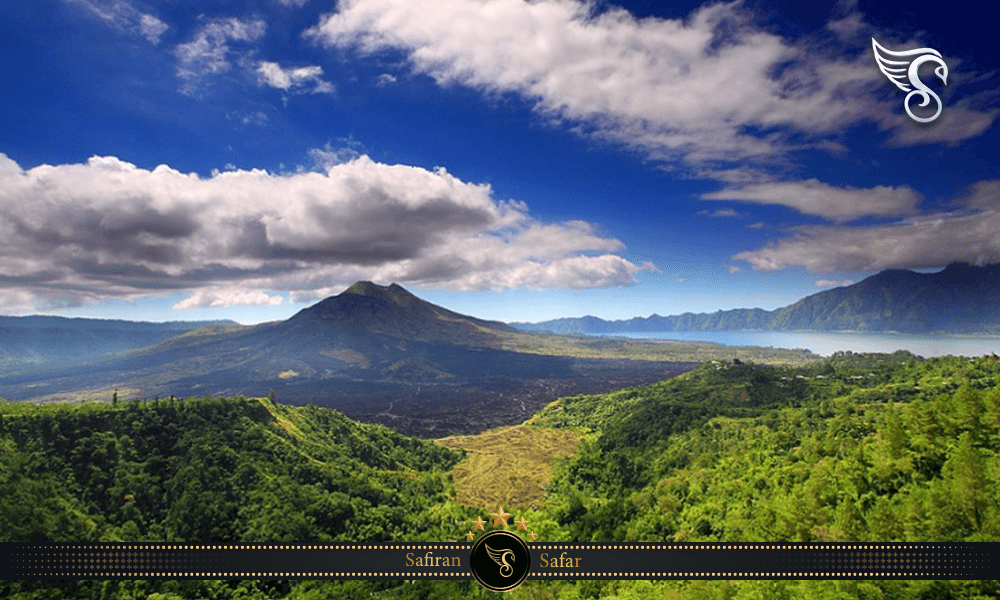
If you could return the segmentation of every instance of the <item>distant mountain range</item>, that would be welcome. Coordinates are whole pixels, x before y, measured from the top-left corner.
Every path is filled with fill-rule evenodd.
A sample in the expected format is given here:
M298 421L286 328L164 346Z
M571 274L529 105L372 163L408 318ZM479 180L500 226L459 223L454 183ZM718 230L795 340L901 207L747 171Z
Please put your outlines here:
M18 317L0 315L0 367L7 372L40 367L49 368L54 365L109 357L128 351L162 342L175 336L194 331L218 331L239 326L236 322L227 320L213 321L179 321L160 323L34 315Z
M386 423L400 430L420 434L466 433L523 421L548 402L562 395L604 391L661 380L694 367L694 363L554 356L510 350L510 341L523 339L538 344L550 337L523 333L506 324L462 315L422 300L399 286L359 282L340 294L302 310L287 320L246 327L224 322L192 324L147 324L88 320L14 321L24 327L0 331L0 346L9 348L9 362L36 358L40 368L0 371L0 397L12 400L110 400L117 389L120 399L228 395L266 396L272 389L280 400L295 403L312 403L338 408L355 418ZM95 349L87 361L78 358L89 343ZM33 345L35 354L19 354L14 351ZM59 360L68 357L80 359L69 364Z
M772 311L757 308L663 316L655 314L648 317L609 321L592 316L558 319L537 323L511 323L520 330L571 333L605 334L637 332L765 330L786 331L806 330L821 331L853 331L921 333L1000 333L1000 264L979 267L957 262L936 273L920 273L907 270L886 270L852 285L828 290L811 295L792 304Z

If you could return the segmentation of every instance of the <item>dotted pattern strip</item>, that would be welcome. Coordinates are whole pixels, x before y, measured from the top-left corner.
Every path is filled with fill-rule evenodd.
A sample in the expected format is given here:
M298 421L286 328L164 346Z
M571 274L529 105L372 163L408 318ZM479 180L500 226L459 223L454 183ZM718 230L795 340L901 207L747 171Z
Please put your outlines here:
M999 543L931 544L776 544L760 543L674 544L554 544L530 543L536 562L541 551L610 551L617 555L653 551L678 551L682 554L722 551L727 552L784 551L803 556L802 568L774 570L668 570L661 564L655 569L617 570L552 568L533 571L528 578L565 579L610 578L783 578L787 577L850 578L979 578L995 569ZM449 579L470 577L467 565L451 570L358 569L344 570L250 570L210 569L210 559L214 551L359 551L404 551L409 550L467 552L472 545L455 543L419 543L415 544L176 544L0 544L0 564L5 564L8 578L83 577L87 578L182 577L207 578L394 578ZM809 562L825 562L826 569L809 568Z

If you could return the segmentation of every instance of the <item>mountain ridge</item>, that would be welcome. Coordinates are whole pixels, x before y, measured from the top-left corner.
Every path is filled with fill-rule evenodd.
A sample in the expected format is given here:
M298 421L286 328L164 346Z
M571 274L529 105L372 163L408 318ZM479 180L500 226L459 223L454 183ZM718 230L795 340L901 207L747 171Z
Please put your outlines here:
M384 423L402 431L426 435L475 432L492 425L520 423L547 402L565 394L597 392L651 382L676 375L695 366L683 361L595 357L551 350L546 337L521 333L506 324L462 315L418 298L398 285L383 286L360 281L343 292L303 309L288 319L251 326L189 331L151 345L115 355L58 367L0 373L0 395L11 400L45 402L200 396L265 396L272 392L283 400L300 404L313 403L337 408L354 417Z
M302 322L323 327L332 327L341 331L364 331L393 338L415 341L484 346L496 332L513 333L516 329L502 322L484 320L454 312L421 299L397 284L381 286L365 280L354 284L340 294L325 299L298 312L285 322L297 325Z
M744 308L706 313L688 313L666 316L656 314L624 320L609 321L591 315L532 323L515 322L509 324L523 331L549 331L557 333L591 333L600 334L665 331L728 331L751 330L794 331L855 331L917 333L1000 333L1000 268L1000 264L977 266L964 263L953 263L936 273L923 273L898 269L882 271L857 283L812 294L789 305L770 311L758 308Z
M242 326L232 320L150 322L115 319L98 319L44 315L22 316L0 316L0 363L8 372L27 369L44 368L85 359L91 360L111 357L119 354L166 341L176 336L196 332L218 331Z

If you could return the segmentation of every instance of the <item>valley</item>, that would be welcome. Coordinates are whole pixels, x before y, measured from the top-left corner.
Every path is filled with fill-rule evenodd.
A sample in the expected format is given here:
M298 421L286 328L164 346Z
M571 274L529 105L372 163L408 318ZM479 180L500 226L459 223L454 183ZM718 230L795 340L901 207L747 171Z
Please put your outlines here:
M526 518L543 541L658 542L782 541L797 542L995 541L1000 534L997 458L1000 446L1000 362L994 357L945 357L923 360L904 352L889 354L841 354L800 367L729 361L708 362L672 379L603 394L567 396L548 404L525 423L468 436L421 440L317 406L294 406L264 398L167 398L146 402L47 404L0 401L0 540L12 542L194 541L213 542L456 541L495 501ZM486 597L474 581L82 580L0 582L0 596L17 600L55 597L117 600L195 598L282 600L328 597L457 598ZM511 597L578 599L597 597L660 598L774 597L864 599L986 598L1000 593L995 581L849 580L720 580L617 581L530 581Z
M684 373L702 361L733 358L803 364L819 359L807 351L736 347L713 344L587 338L518 331L505 324L462 315L423 300L397 285L383 286L360 281L338 296L328 298L284 321L248 326L221 325L190 330L151 345L49 368L7 371L0 376L0 398L44 403L219 396L267 396L272 393L283 402L333 407L358 420L385 424L401 432L426 437L475 433L493 427L520 423L560 396L609 392L619 388L648 384ZM78 332L67 328L61 339L72 340ZM84 319L77 327L90 326Z

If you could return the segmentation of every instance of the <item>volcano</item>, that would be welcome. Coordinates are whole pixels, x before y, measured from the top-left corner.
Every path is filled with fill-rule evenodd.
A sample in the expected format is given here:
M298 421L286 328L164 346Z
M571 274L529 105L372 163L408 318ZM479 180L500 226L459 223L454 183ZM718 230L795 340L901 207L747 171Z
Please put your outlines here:
M195 330L117 358L55 370L0 377L0 396L12 400L79 400L83 390L87 399L109 399L117 388L120 399L229 395L264 396L273 392L280 401L300 404L311 403L339 409L353 418L381 422L408 433L422 435L476 432L494 426L520 422L559 396L587 392L600 392L659 380L693 368L693 364L610 359L586 359L523 353L502 349L507 338L526 335L505 324L463 315L423 300L396 284L385 286L363 281L284 320L249 327Z

